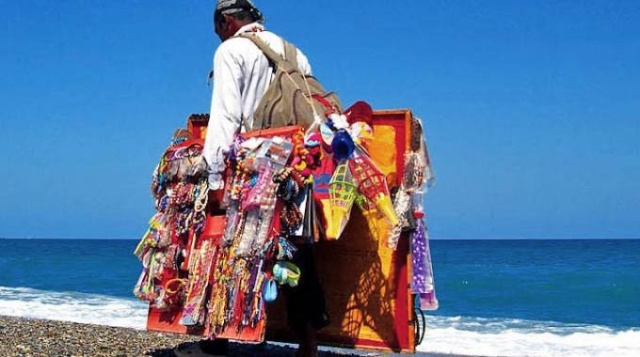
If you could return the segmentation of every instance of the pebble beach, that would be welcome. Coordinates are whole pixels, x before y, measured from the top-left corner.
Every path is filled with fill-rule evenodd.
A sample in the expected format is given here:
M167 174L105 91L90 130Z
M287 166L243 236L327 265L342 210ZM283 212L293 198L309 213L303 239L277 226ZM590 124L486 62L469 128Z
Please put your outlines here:
M172 350L178 344L194 340L191 336L164 334L124 328L46 320L29 319L0 316L0 356L148 356L167 357L174 356Z
M51 356L69 357L74 356L141 356L174 357L173 349L179 344L198 340L198 337L192 336L161 333L125 328L57 321L0 316L0 356L18 356L22 357ZM271 343L259 345L232 343L230 347L229 356L262 356L289 357L294 355L296 346L292 345ZM389 354L322 347L320 353L321 357L338 356L407 356L396 354ZM437 357L442 355L417 353L416 356Z

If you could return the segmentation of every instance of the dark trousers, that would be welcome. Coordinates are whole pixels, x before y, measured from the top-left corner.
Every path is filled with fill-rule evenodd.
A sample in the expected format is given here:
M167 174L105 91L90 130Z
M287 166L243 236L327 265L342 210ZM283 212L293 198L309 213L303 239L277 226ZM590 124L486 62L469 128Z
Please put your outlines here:
M298 285L294 287L284 285L282 289L285 296L286 302L287 318L289 326L295 331L301 333L306 330L307 325L311 325L314 329L320 329L329 324L329 319L327 314L324 293L317 273L312 244L296 244L298 249L291 262L300 268L301 273Z

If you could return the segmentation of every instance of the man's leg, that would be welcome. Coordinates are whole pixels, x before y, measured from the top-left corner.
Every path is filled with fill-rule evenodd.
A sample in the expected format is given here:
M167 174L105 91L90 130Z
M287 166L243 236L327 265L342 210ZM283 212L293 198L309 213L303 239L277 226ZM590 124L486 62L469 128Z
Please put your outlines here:
M286 299L287 319L290 327L296 335L300 343L300 347L298 353L299 356L313 356L317 355L317 346L316 331L322 328L329 324L323 290L316 270L315 261L313 254L312 245L308 244L297 245L298 250L294 255L292 262L300 268L301 274L298 286L294 287L285 286L283 290Z

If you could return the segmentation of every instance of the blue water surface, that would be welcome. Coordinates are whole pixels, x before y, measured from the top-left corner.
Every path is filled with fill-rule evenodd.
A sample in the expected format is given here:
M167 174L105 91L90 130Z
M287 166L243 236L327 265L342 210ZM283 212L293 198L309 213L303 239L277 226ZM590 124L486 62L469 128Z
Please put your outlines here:
M640 240L431 240L431 249L440 309L429 314L447 316L502 318L600 325L621 329L640 326ZM64 240L0 239L0 287L26 287L49 291L69 291L132 298L132 290L141 271L141 264L132 253L138 241L133 240Z
M0 286L11 287L26 287L49 291L93 293L121 297L132 297L132 290L141 271L140 261L132 253L138 242L133 240L75 240L53 239L0 239Z
M431 247L440 309L434 314L449 316L503 317L531 320L555 321L567 323L604 325L618 329L640 326L640 240L432 240Z

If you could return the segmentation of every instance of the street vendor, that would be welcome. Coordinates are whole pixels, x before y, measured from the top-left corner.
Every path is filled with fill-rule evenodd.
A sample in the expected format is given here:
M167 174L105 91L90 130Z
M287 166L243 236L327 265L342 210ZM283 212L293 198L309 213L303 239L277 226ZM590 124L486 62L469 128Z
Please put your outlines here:
M222 42L217 49L214 56L214 82L209 120L203 154L208 166L209 210L220 210L224 189L225 156L237 134L244 131L262 129L254 125L254 112L274 75L274 69L265 55L250 39L240 37L241 34L253 33L266 43L272 50L281 55L285 54L285 46L282 38L271 32L265 30L263 15L250 0L218 0L213 19L215 32ZM301 271L301 277L297 287L284 287L289 325L300 339L300 346L296 356L317 356L316 331L329 323L325 308L324 295L315 268L311 247L307 244L298 248L294 261ZM215 339L179 346L175 351L176 356L210 356L227 354L228 340ZM300 71L307 75L311 75L311 67L307 58L301 51L297 50L297 63Z

